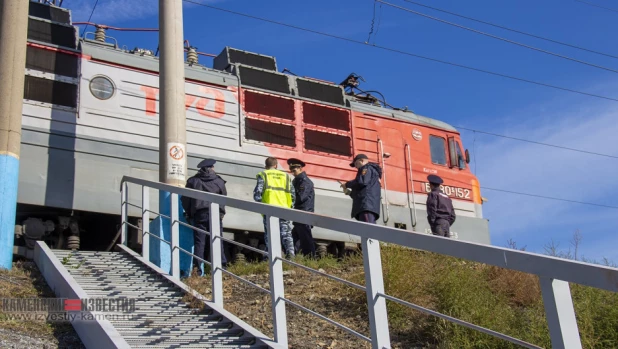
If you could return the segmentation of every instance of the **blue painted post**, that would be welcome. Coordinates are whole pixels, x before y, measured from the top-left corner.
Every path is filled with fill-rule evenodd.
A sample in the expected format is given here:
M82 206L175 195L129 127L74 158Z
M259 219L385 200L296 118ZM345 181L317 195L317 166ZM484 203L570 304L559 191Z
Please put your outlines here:
M0 92L0 145L0 267L11 270L13 251L16 211L19 176L19 160L21 140L21 129L26 53L27 27L29 0L14 0L12 1L0 1Z
M151 238L149 248L149 261L156 265L165 271L171 273L171 252L170 245L163 242L157 239ZM150 233L171 243L170 219L163 217L157 217L149 224ZM193 253L194 249L193 230L182 225L179 228L180 247ZM159 213L171 217L170 196L170 192L159 191ZM180 272L181 276L189 276L192 265L192 257L181 251L180 256ZM178 210L178 216L181 222L190 224L184 217L184 212L179 197Z

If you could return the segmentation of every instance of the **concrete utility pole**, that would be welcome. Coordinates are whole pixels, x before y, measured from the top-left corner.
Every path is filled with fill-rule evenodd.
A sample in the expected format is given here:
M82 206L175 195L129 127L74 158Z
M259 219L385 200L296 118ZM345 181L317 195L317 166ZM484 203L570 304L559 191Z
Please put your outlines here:
M159 108L159 139L160 143L159 172L159 178L160 182L176 186L185 187L187 171L185 89L184 43L183 28L182 0L159 0L159 38L160 56L159 67L160 71L159 80L160 97ZM164 223L162 217L154 221L150 231L163 239L177 245L181 242L181 247L187 247L180 240L180 226L173 220L181 220L183 216L178 195L159 191L159 212L172 218ZM170 252L169 246L160 241L149 244L151 261L164 270L169 270L174 277L179 277L181 259L190 265L190 260L189 256L180 257L178 248Z
M29 0L0 0L0 267L6 269L12 269L12 261L19 173L19 161L21 137L22 113L24 87Z
M185 84L184 63L184 54L182 0L159 0L159 10L160 74L159 78L160 98L159 130L160 146L160 182L184 187L186 180L186 163L187 159L186 148Z

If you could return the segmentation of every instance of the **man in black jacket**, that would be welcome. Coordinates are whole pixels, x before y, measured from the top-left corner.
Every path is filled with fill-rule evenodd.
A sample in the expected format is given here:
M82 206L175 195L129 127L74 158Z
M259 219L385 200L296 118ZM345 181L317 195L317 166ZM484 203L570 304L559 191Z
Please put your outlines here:
M226 181L216 174L214 170L214 165L216 161L212 159L206 159L198 164L199 171L192 177L187 180L186 188L227 196ZM198 200L188 197L182 197L181 202L185 211L185 215L190 223L197 228L210 232L210 202L202 200ZM210 240L206 234L194 229L194 254L198 257L208 261L210 256ZM201 275L201 261L195 257L193 260L193 275ZM222 221L226 212L224 205L219 205L221 233L223 228ZM222 244L222 263L225 267L227 263L223 248L223 242Z
M301 211L314 212L315 198L314 184L308 177L304 170L305 164L302 160L292 158L287 161L290 170L294 176L292 183L295 190L294 208ZM294 227L292 231L292 235L296 241L300 241L300 247L299 252L304 255L308 255L313 258L315 255L315 245L311 230L311 226L306 224L294 222Z
M357 220L375 224L380 215L381 190L380 179L382 174L382 170L378 164L370 162L365 154L358 154L349 166L358 168L356 178L342 185L345 194L349 194L353 201L351 216Z
M380 179L382 174L382 170L378 164L369 162L368 157L364 154L357 154L350 166L357 168L356 178L341 185L345 194L350 196L353 201L351 216L359 221L375 224L380 215L381 191ZM337 243L339 259L343 256L344 243Z
M433 235L445 237L450 237L450 226L456 221L456 215L452 204L452 200L445 194L441 191L440 186L444 181L438 176L434 175L429 175L427 178L430 183L431 191L428 195L426 204L428 221Z

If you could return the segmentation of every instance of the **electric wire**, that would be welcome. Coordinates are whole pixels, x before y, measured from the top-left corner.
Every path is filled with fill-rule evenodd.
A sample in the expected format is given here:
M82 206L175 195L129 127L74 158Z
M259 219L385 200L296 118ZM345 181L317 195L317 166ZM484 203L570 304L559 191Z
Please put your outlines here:
M501 37L481 31L461 25L428 15L400 6L381 0L376 0L376 1L397 9L413 14L446 24L462 29L498 40L546 54L581 64L615 73L618 73L618 70L602 66L584 61L545 50Z
M88 21L86 22L90 22L98 4L99 0L96 0L90 15ZM86 25L82 33L82 37L84 37L86 30L88 26L89 25Z
M618 10L616 9L606 7L592 3L584 1L578 0L574 0L577 2L583 3L587 5L603 9L618 13Z
M221 8L191 0L182 0L185 2L191 3L220 11L271 23L317 34L350 42L365 45L362 41L347 38L335 35L276 21L255 16L230 10ZM599 204L567 199L553 197L502 189L486 187L480 187L483 189L507 193L541 198L566 202L616 209L618 209L618 206ZM549 146L582 152L603 156L614 157L610 155L591 152L564 147L512 137L476 130L474 131L491 135L519 140L527 142ZM442 61L413 54L403 51L371 44L370 46L411 56L442 62ZM610 97L594 96L597 97L618 101L618 99L608 98ZM468 69L479 70L475 68L462 66ZM446 64L460 66L457 64L446 62ZM490 74L501 75L503 74L489 72ZM576 91L571 91L586 94L588 93ZM472 130L468 128L461 128L463 129ZM512 79L513 77L506 76Z
M618 159L618 156L607 154L590 151L563 146L547 143L535 141L530 140L516 137L508 136L490 132L475 129L459 126L453 126L456 128L483 134L509 139L530 143L540 145L561 149L571 151L577 152L609 158Z
M380 2L379 8L378 21L375 32L373 36L373 43L375 44L380 28L382 18L383 8L382 4Z
M374 44L368 46L365 42L311 29L248 14L218 7L192 0L182 0L185 2L194 4L212 9L262 21L319 35L370 47L377 48L382 50L422 59L474 71L518 81L536 85L569 92L588 96L618 102L617 98L610 97L589 93L582 91L567 88L527 79L468 66L461 64L438 59L384 46Z
M601 207L614 209L618 209L618 206L607 205L580 201L560 198L553 197L535 194L519 192L515 191L501 189L493 188L482 186L481 189L501 192L519 195L534 197L547 199L567 202Z
M618 56L609 54L575 45L544 37L508 27L501 25L481 20L449 11L430 6L413 1L409 0L403 0L403 1L419 6L427 8L444 13L462 18L480 23L502 29L524 35L538 39L543 40L565 46L596 54L613 58L618 59Z
M372 35L374 31L375 20L376 16L376 11L377 1L374 0L373 11L372 19L371 22L370 29L366 43L369 43Z
M355 43L366 45L360 41L334 35L300 27L262 18L251 15L220 8L210 5L201 3L191 0L183 0L183 1L192 3L217 10L255 19L272 23L318 34ZM457 128L489 135L521 141L556 148L605 157L618 159L618 156L589 151L573 148L546 143L528 140L484 131L460 126L454 126ZM396 52L404 52L402 51L386 48L388 50L393 50ZM618 101L618 99L615 99L607 97L600 97L603 98L610 99ZM371 47L381 47L374 45L368 45ZM574 92L583 93L578 91ZM415 56L417 55L411 54L409 54ZM470 69L476 69L475 67Z

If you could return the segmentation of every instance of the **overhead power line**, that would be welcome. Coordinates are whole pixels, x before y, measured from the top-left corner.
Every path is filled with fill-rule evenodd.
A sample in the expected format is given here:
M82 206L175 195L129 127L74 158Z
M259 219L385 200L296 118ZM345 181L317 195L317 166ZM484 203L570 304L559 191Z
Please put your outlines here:
M562 149L572 151L589 154L605 157L618 159L618 156L594 152L573 148L530 140L503 135L459 126L455 126L456 128L504 138L516 140L530 143L540 145ZM362 43L362 42L351 39L341 37L304 28L254 16L216 7L211 5L204 4L190 0L182 0L184 1L200 5L222 11L259 20L293 28L318 34L355 43ZM383 49L399 53L412 55L416 57L416 55L388 48L383 48ZM618 101L618 99L592 95L592 96ZM383 47L375 45L363 45L366 46L381 48ZM572 91L570 92L583 93L579 91ZM475 70L477 69L475 68L464 67ZM445 64L453 64L448 62ZM419 56L422 58L427 58L425 57ZM434 59L428 58L428 59L432 60ZM489 72L491 74L495 73ZM513 78L508 76L506 77Z
M382 5L380 2L378 21L377 25L375 29L375 34L374 32L374 28L376 16L376 11L377 1L374 0L373 13L370 30L368 36L368 40L367 38L366 44L369 44L373 33L374 40L374 44L379 30L382 17Z
M498 137L520 141L524 142L556 148L566 150L583 153L605 157L611 158L618 159L618 156L589 151L573 148L557 145L541 142L524 139L515 137L498 134L479 130L458 126L454 126L455 128L489 135Z
M376 9L377 1L374 1L373 12L373 13L370 30L368 36L367 43L369 43L372 35L374 31L374 27L376 15Z
M376 45L366 45L361 41L356 40L318 31L268 19L255 16L230 10L221 8L191 0L182 0L185 2L191 3L220 11L258 20L287 27L337 39L349 42L360 44L406 55L417 57L451 65L458 66L473 70L476 70L492 74L523 81L530 82L526 80L512 77L496 73L484 71L474 68L468 67L453 63L441 61L436 59L421 56L403 51ZM560 201L617 209L618 207L606 205L552 197L526 193L494 188L484 187L480 187L484 189L503 192L513 194L536 197L541 198ZM570 90L566 90L596 97L618 101L618 99L588 94L584 92ZM555 147L561 147L553 145L521 139L517 139L523 141L545 145ZM515 139L514 137L492 134L487 132L475 130L476 132L489 134L509 138ZM540 83L532 82L533 83L547 86L564 90L564 88L557 87ZM582 152L588 152L570 148L569 149ZM595 155L609 156L605 154L597 154Z
M618 206L614 206L594 203L580 201L560 198L546 196L534 194L518 192L514 191L485 187L480 188L483 189L501 192L519 195L534 197L547 199L567 202L595 206L609 208L614 209L618 209Z
M607 10L618 13L618 10L616 9L606 7L592 3L584 1L578 0L574 0L577 2L583 3L588 5L591 6Z
M487 74L536 85L588 96L618 102L618 98L609 97L585 92L544 83L532 80L517 77L473 67L420 55L405 51L375 44L369 46L362 41L348 38L329 33L319 31L290 24L230 10L191 0L182 0L185 2L194 4L220 11L229 13L282 26L316 34L369 47L377 48L382 50L431 61L447 65L453 66Z
M90 22L95 11L99 0L96 0L90 15L89 18L87 22ZM84 32L83 30L82 36L85 35L86 30L88 26L87 24L85 28L84 26Z
M618 73L618 70L598 65L573 58L535 47L511 40L461 25L428 15L400 6L381 0L375 0L377 1L391 7L413 14L446 24L478 34L509 43L515 45L539 52L585 65L604 70L616 73Z
M437 11L455 16L480 23L513 32L546 41L577 49L609 57L618 59L618 56L609 54L575 45L544 37L519 30L511 28L501 25L481 20L438 8L419 3L414 1L408 0L403 0L403 1L419 6L431 9Z

